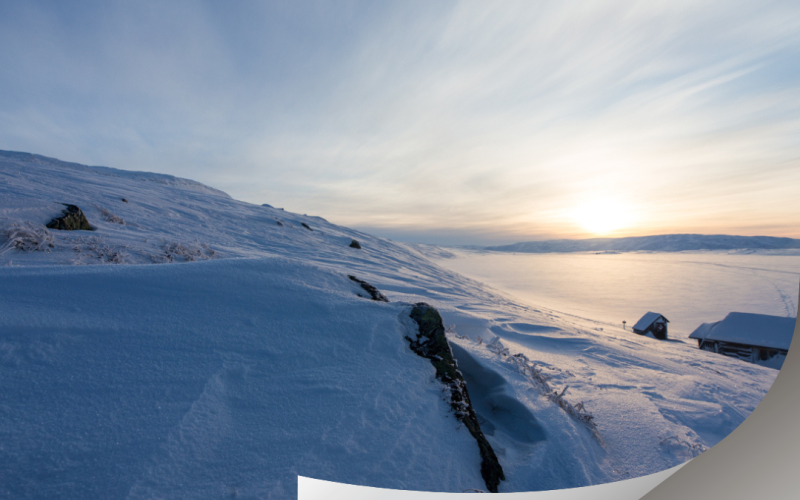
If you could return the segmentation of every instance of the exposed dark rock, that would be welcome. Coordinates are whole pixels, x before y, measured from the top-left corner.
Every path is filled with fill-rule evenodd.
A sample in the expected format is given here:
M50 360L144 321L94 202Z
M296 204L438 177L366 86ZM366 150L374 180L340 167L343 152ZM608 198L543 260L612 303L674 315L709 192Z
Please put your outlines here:
M126 203L128 203L128 200L124 198L121 198L121 202L122 201Z
M388 298L383 295L378 289L371 285L367 282L359 279L352 275L347 276L353 281L360 284L363 289L369 293L372 300L380 301L385 302L389 302Z
M301 223L302 226L311 231L312 231L311 227L309 226L305 223Z
M349 247L357 249L361 249L361 245L360 244L357 240L353 239L350 244Z
M436 377L450 389L450 405L457 418L470 432L477 441L482 459L481 474L489 491L495 493L501 480L505 480L504 473L495 453L480 428L477 417L470 401L466 385L454 359L448 342L446 338L442 318L435 308L425 303L416 303L409 316L416 321L419 327L419 333L416 339L406 338L410 343L411 349L417 354L430 360L436 371Z
M275 221L278 223L276 224L282 227L283 225L284 224L280 221Z
M64 204L66 207L62 212L62 216L53 219L48 223L46 224L46 228L62 230L94 230L80 208L74 205Z

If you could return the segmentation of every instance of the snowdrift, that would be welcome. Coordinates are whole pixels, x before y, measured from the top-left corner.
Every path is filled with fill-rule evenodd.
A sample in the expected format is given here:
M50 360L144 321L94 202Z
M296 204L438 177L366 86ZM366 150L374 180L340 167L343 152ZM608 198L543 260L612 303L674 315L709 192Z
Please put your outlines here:
M428 362L409 351L406 341L408 307L362 299L346 276L278 258L251 260L224 260L181 266L48 267L4 270L0 334L4 385L2 423L3 496L11 498L39 497L114 498L295 497L296 474L348 483L404 489L448 491L483 487L478 449L466 430L456 428Z

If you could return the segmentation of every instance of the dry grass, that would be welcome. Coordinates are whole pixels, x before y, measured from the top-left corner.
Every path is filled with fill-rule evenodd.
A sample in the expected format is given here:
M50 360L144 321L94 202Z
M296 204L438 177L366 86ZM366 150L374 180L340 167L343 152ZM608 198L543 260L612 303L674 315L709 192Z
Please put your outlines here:
M0 254L10 250L15 249L26 252L40 251L49 252L56 245L52 234L45 228L41 226L36 226L29 222L25 223L14 222L5 229L6 240L0 248Z
M492 341L486 344L486 348L505 359L509 363L515 366L516 370L528 380L531 384L573 418L581 423L589 429L600 444L604 444L602 437L594 421L594 416L586 410L583 402L573 404L564 398L569 386L565 386L561 391L553 390L548 381L550 377L542 372L541 368L537 367L536 363L528 359L523 352L511 355L509 350L500 342L499 337L495 337Z
M163 252L151 255L151 260L156 263L190 262L194 261L211 259L217 257L217 252L210 248L207 244L201 243L192 244L173 242L165 242L162 247Z
M103 218L106 222L118 224L125 225L125 221L120 217L114 214L107 209L94 205L94 206L101 214Z

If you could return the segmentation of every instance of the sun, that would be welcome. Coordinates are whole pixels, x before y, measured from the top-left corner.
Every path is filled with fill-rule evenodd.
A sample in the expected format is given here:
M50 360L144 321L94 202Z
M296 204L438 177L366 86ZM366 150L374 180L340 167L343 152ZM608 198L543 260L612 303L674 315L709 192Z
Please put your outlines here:
M630 207L616 200L610 199L598 198L586 202L578 206L573 210L572 215L573 220L587 231L597 235L603 235L629 227L633 222L633 212Z

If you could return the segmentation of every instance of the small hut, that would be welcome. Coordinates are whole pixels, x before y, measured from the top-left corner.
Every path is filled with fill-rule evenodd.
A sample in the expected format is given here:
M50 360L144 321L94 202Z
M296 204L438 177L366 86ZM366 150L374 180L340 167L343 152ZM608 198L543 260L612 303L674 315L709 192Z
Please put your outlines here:
M723 320L712 323L702 323L688 338L698 339L698 348L729 356L765 366L780 369L787 354L792 340L797 318L748 313L731 312Z
M667 339L667 324L669 320L661 314L653 312L647 312L633 327L634 332L641 335L645 335L650 332L654 338L661 340Z

